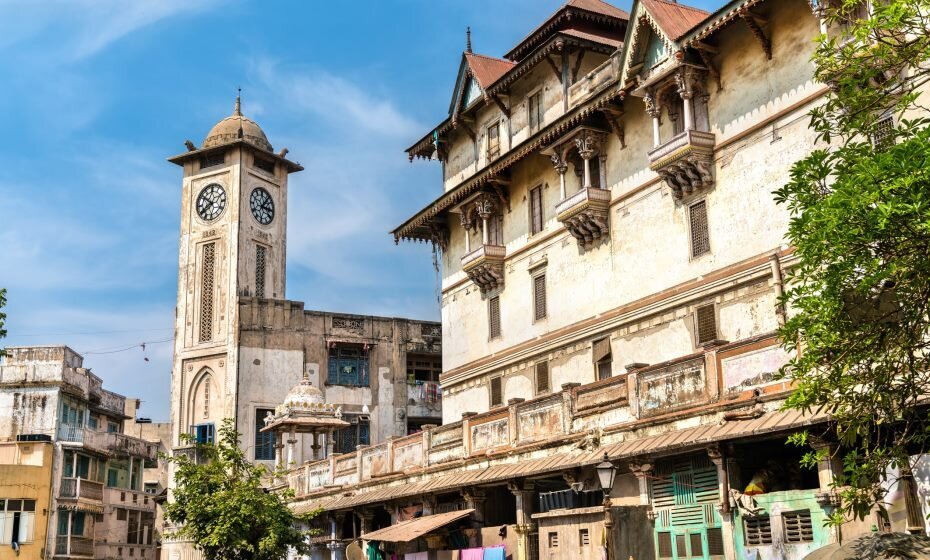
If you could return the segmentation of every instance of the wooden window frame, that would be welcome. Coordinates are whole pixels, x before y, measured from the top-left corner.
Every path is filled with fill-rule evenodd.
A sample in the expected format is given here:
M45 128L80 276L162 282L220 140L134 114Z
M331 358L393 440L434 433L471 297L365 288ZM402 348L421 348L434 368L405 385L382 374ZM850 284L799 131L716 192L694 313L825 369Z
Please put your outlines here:
M538 87L527 94L527 126L530 132L534 133L542 128L545 118L543 87ZM533 100L538 95L538 101L534 112ZM533 122L534 114L535 114L536 123Z
M488 298L488 304L487 308L488 312L488 340L494 340L502 337L500 303L500 295L493 295ZM495 318L495 305L496 307L496 321Z
M504 405L503 382L503 375L496 375L489 377L488 382L489 398L490 408L495 408ZM498 399L495 403L494 386L495 381L498 385Z
M534 363L533 379L534 389L534 394L537 395L547 394L552 392L551 373L548 360L542 360ZM541 389L539 381L540 377L540 368L541 366L545 368L545 387Z
M486 157L487 161L493 160L501 155L501 120L496 120L493 122L488 124L485 129L486 139ZM491 137L491 133L492 129L496 129L496 146L492 150Z
M548 306L546 275L545 270L537 273L532 276L532 291L533 317L533 324L545 320L548 316ZM541 287L541 299L540 296L540 285Z
M687 219L689 243L689 250L690 260L695 260L712 253L712 247L709 230L709 221L707 199L702 197L701 199L692 201L687 207ZM694 209L698 206L703 206L704 215L703 220L705 243L706 247L700 252L696 254L695 239Z
M529 233L531 237L542 232L545 228L544 186L540 184L530 190L528 194L529 226ZM534 197L534 193L538 193L538 198ZM538 201L538 209L536 204Z
M255 415L255 429L253 451L254 460L275 460L275 441L274 434L270 432L261 432L259 428L264 427L264 419L268 411L274 414L274 407L255 407L254 411Z

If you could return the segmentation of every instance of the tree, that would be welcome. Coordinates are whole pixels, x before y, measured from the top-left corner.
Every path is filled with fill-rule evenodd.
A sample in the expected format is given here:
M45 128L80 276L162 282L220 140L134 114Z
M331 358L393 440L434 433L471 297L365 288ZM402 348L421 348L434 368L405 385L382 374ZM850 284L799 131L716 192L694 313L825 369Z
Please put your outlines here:
M864 518L877 503L880 507L894 472L909 474L913 455L929 450L930 428L926 399L930 393L930 131L919 93L930 77L930 0L891 0L873 3L870 14L863 14L860 0L844 0L821 7L832 34L821 36L813 59L817 78L831 87L824 103L812 112L811 126L825 145L794 165L789 182L774 193L778 202L787 206L791 216L788 237L799 258L782 301L791 315L779 332L783 343L796 356L781 372L796 385L785 406L805 410L823 410L831 414L844 470L834 484L843 502L832 522L851 517ZM813 451L804 460L810 466L819 458ZM805 441L806 433L795 438L796 443Z
M2 310L6 304L6 288L0 290L0 339L5 338L7 334L7 330L4 328L6 320L6 313L2 312ZM5 353L3 348L0 348L0 358L4 357Z
M317 512L301 515L295 514L288 508L287 501L294 495L288 491L267 491L262 485L262 479L268 474L265 468L248 462L238 444L240 434L234 428L231 420L226 419L222 424L216 444L196 444L192 455L179 455L167 459L175 468L174 480L176 485L172 492L172 499L165 505L166 519L180 526L175 536L192 540L202 552L206 560L277 560L285 558L288 550L293 549L302 554L309 554L308 532L297 528L301 522L309 522Z

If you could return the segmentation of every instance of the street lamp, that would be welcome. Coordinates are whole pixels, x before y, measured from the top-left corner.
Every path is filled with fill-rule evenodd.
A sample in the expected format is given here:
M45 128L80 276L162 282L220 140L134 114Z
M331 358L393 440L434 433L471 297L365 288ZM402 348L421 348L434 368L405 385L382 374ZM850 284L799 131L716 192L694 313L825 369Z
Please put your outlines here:
M605 451L603 461L594 467L604 495L605 521L605 545L606 559L610 560L611 556L611 535L613 522L612 521L610 493L613 487L615 478L617 473L617 467L610 461Z

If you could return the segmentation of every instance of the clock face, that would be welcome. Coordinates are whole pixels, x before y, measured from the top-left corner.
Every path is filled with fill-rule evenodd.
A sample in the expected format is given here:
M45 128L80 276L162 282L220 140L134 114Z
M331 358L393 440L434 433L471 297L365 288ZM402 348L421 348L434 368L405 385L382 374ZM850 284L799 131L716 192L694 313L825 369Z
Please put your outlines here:
M255 219L262 225L267 225L271 223L274 217L274 202L269 192L263 188L259 187L253 190L250 196L250 208Z
M215 183L207 185L198 196L196 205L199 216L206 221L212 221L221 215L226 205L227 197L226 193L221 185Z

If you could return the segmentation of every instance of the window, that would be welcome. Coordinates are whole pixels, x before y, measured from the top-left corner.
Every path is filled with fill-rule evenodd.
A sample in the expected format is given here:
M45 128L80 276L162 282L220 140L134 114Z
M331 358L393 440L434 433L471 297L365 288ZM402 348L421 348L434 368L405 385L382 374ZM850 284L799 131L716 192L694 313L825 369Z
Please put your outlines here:
M550 548L557 548L559 545L559 536L557 532L548 532L548 544Z
M129 512L128 518L126 543L130 544L141 544L140 523L139 524L141 511L134 510Z
M110 460L107 465L107 477L106 486L112 488L131 489L130 479L129 466L128 461L118 461Z
M96 430L99 428L99 424L98 419L96 416L90 416L88 419L87 424L91 429Z
M497 157L500 153L500 122L496 122L487 128L487 157L489 160Z
M201 170L225 164L224 152L215 152L217 153L206 154L200 158L200 168Z
M128 510L124 508L116 508L116 517L118 521L124 521L128 518L127 517Z
M695 316L697 346L702 346L717 339L718 338L715 314L715 308L714 304L701 305L696 309Z
M144 492L148 494L158 494L158 483L154 482L144 482Z
M203 246L202 257L201 284L201 309L200 314L199 337L200 342L212 341L214 308L214 278L215 256L216 251L215 247L215 243L209 243Z
M784 530L784 542L789 543L799 543L812 542L814 540L810 510L803 510L793 512L783 513L782 518Z
M500 309L500 305L499 296L493 296L488 301L488 313L489 335L489 339L493 339L501 336Z
M328 377L327 382L332 385L359 386L369 386L369 368L368 351L361 346L353 344L338 344L330 349L328 360Z
M502 216L499 214L492 214L488 220L488 241L490 245L503 245Z
M706 201L702 200L693 204L689 207L690 237L691 235L691 257L695 258L710 252L708 225L706 207Z
M579 529L579 542L581 547L589 546L590 542L589 529L585 528Z
M546 274L539 274L533 278L534 319L536 321L543 319L547 316L546 303Z
M254 167L265 172L273 175L275 171L275 162L271 160L259 157L254 157Z
M202 382L204 387L203 394L203 418L205 419L209 418L210 412L210 393L211 377L207 374Z
M530 191L530 233L534 235L542 231L544 223L543 211L542 186L537 186Z
M110 433L118 433L119 431L119 427L118 423L112 422L108 422L107 427L107 432Z
M497 376L489 379L490 405L492 407L500 406L503 402L502 389L502 376Z
M370 442L370 431L369 420L362 418L356 418L355 420L349 419L353 424L347 427L334 432L334 453L349 453L354 452L359 445L368 445Z
M191 431L195 443L200 444L212 444L214 441L215 430L214 429L214 424L210 423L205 423L192 426Z
M256 244L255 278L255 296L259 298L265 298L266 257L267 248L264 245Z
M769 515L762 515L758 516L743 516L744 544L747 546L763 546L772 544L771 521Z
M407 354L407 379L408 383L425 382L438 382L442 369L440 356L420 355Z
M255 460L274 460L275 451L274 448L274 434L271 432L261 432L260 430L264 428L266 415L275 413L272 409L258 408L255 413L255 431L254 454Z
M667 532L657 532L657 538L658 558L673 558L672 548L671 533Z
M542 103L542 90L539 90L531 95L528 99L527 107L528 109L528 123L531 132L538 130L544 120L544 115Z
M542 362L538 362L535 366L536 395L550 391L549 374L548 364L547 360Z
M598 380L610 378L612 374L612 356L609 336L595 341L592 346L592 355L595 368L596 377Z
M713 556L720 556L724 555L724 551L722 529L718 527L713 528L708 528L707 531L708 555Z
M14 543L32 543L34 538L35 506L35 500L29 499L0 499L0 544L7 545Z
M690 549L690 553L691 557L703 558L704 554L702 536L700 533L689 533Z
M872 135L872 141L874 148L878 151L883 151L888 149L894 142L894 123L892 115L887 115L876 122L874 133Z

